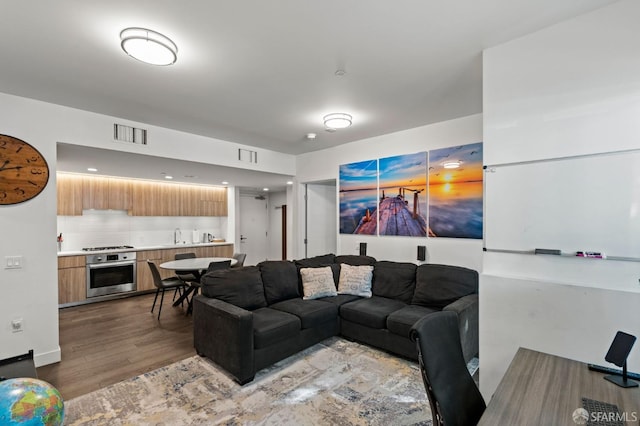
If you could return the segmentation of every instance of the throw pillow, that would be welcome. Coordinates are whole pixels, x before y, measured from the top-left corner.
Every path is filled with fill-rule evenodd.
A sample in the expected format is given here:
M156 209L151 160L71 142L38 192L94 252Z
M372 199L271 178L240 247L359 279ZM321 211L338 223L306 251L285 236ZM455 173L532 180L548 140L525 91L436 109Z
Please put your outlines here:
M338 286L338 294L349 294L368 298L372 296L371 288L373 272L373 266L368 265L354 266L346 264L340 264L340 274Z
M327 266L328 267L312 268L301 268L300 272L303 288L303 299L306 300L316 299L324 297L337 296L331 267Z

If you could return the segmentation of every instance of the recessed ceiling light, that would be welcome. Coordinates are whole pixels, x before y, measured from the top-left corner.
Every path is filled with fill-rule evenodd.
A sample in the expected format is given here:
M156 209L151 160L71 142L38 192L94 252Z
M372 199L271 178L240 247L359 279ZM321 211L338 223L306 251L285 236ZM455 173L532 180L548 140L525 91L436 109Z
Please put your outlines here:
M178 49L175 43L167 37L155 31L143 28L133 27L122 30L120 34L122 49L130 56L140 61L150 64L163 66L172 64L176 62Z
M230 183L227 181L222 181L221 183L224 185L228 185Z
M351 126L352 122L352 117L350 114L342 113L333 113L327 115L323 117L325 128L328 130L333 131Z
M263 188L263 191L267 192L268 190L269 192L269 188L265 188L267 187Z
M293 185L293 181L287 181L286 184L289 185Z
M312 140L316 139L317 135L316 133L307 133L305 137L308 140Z
M165 179L169 179L169 180L173 179L173 176L167 175L166 174Z
M87 168L87 171L92 172L97 172L98 170L98 169L90 167L91 168Z

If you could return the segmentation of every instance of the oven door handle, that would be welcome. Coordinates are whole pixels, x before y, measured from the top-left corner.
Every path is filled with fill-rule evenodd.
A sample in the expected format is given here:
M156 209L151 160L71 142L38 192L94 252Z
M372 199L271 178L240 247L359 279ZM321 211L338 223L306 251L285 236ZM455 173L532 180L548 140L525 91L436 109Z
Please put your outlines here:
M124 266L135 265L136 261L118 261L114 262L109 262L93 264L89 264L86 266L90 269L98 269L111 267L116 266Z

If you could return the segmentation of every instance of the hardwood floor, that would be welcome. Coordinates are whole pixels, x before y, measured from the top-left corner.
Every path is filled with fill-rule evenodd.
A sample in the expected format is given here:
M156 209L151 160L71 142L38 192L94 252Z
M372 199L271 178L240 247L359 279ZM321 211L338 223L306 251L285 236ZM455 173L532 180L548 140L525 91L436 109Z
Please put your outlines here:
M61 309L59 318L60 342L62 357L62 362L37 368L38 377L54 385L61 393L65 401L117 382L195 355L193 344L193 327L192 317L185 315L186 307L171 307L171 298L173 294L167 291L160 321L157 320L158 302L154 314L150 313L154 295L150 294L80 306Z

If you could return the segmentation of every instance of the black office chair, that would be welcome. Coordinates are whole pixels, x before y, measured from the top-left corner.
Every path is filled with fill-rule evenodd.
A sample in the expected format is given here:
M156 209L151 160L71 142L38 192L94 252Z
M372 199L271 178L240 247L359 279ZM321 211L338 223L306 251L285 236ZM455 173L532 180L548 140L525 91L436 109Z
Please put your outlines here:
M189 271L176 271L176 276L186 282L186 283L191 282L199 282L200 278L200 271L196 270ZM174 255L175 260L185 259L192 258L196 258L196 253L179 253Z
M485 402L467 368L463 355L459 334L457 313L450 311L444 311L430 314L417 322L412 328L410 336L417 346L421 373L431 408L434 425L461 426L473 425L477 424L486 407Z
M159 321L163 303L164 294L167 289L174 289L180 293L188 287L188 285L178 277L173 277L162 279L158 269L154 262L150 260L146 260L152 274L154 284L156 287L156 291L153 304L151 311L153 313L157 299L158 294L162 292L158 316Z
M236 268L242 267L246 258L246 253L234 253L232 257L233 257L233 259L237 260L237 263L231 267Z

